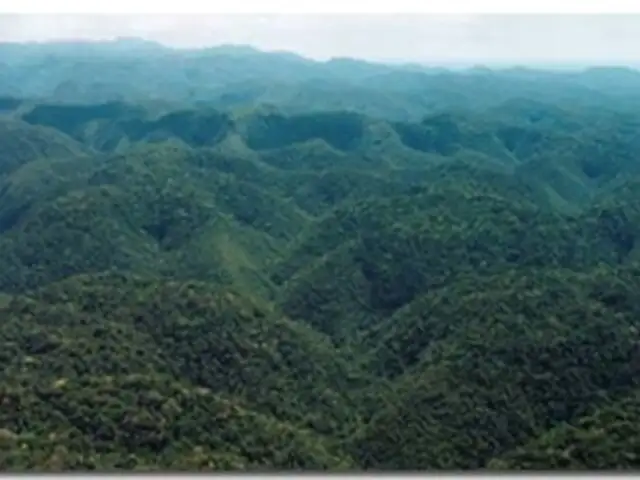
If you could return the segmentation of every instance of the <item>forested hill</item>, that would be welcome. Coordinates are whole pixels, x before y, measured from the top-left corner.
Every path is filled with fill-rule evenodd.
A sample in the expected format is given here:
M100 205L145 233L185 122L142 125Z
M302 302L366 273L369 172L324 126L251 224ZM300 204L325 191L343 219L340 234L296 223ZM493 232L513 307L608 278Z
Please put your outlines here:
M266 53L239 46L176 52L148 42L126 40L103 44L0 45L0 437L0 467L5 471L120 470L247 471L302 470L331 471L453 469L639 468L637 419L640 370L640 121L637 71L618 69L552 72L523 69L450 71L339 59L321 64L286 53Z
M245 109L264 104L276 106L290 113L304 113L310 110L354 110L374 116L405 120L416 120L428 113L455 108L492 108L512 99L545 99L553 103L564 102L599 108L624 108L633 111L640 103L640 73L632 69L609 67L595 67L579 71L542 71L532 68L516 67L493 70L486 68L470 68L460 71L416 65L387 65L345 58L335 58L321 63L286 52L263 52L247 46L230 45L198 49L173 49L145 40L125 38L116 41L84 43L64 42L22 44L0 43L0 96L89 104L123 101L146 104L154 108L203 105L226 109Z

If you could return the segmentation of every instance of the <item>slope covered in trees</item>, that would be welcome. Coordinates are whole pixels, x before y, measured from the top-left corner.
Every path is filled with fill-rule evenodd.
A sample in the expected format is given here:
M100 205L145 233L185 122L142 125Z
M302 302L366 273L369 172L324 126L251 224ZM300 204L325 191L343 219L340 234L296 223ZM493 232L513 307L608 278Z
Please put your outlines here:
M565 423L547 432L527 444L492 461L489 466L494 469L518 469L523 470L558 469L585 470L631 470L637 468L638 432L636 427L638 411L638 393L636 391L619 400L598 409L570 424Z
M179 468L224 467L321 468L349 466L349 459L335 450L332 439L323 440L327 432L338 436L350 427L344 403L348 401L349 383L359 380L325 339L309 329L282 318L269 309L235 293L192 282L165 282L119 275L78 276L26 296L14 297L3 308L2 396L4 439L3 468Z
M179 52L144 42L125 40L111 44L0 45L0 116L0 468L7 470L269 470L638 468L636 447L640 300L640 171L636 71L595 69L578 72L475 69L457 72L372 64L344 59L320 63L283 53L269 54L238 47Z
M420 298L388 322L381 341L373 342L373 360L386 375L399 375L394 400L379 407L359 446L364 462L371 467L398 468L477 468L486 466L489 460L557 425L573 422L593 408L613 402L637 388L638 348L635 326L639 310L632 299L638 287L638 269L621 270L600 267L580 275L572 274L563 269L547 269L522 273L513 271L481 280L471 279L460 280L439 291Z

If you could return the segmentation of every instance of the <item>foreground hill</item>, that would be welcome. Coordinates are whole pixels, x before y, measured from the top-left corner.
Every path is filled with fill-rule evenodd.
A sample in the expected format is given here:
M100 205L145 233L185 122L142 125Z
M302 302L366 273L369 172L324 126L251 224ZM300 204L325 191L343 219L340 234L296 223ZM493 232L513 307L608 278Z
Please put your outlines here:
M374 350L371 358L385 374L401 372L392 397L379 396L379 405L359 445L361 460L371 468L399 469L468 468L486 467L491 459L565 422L571 424L594 409L617 401L638 387L638 342L636 325L639 308L633 292L638 288L638 266L627 269L600 267L578 276L563 269L547 270L513 271L484 279L472 276L417 300L389 321L380 340L371 343ZM540 468L558 465L543 457L535 465ZM617 452L610 450L612 466Z
M4 423L10 427L0 430L1 467L7 472L36 471L61 472L73 470L106 472L116 470L153 471L170 470L174 471L297 470L343 470L353 465L352 460L337 452L317 435L247 408L241 401L216 394L207 389L177 382L172 377L141 375L105 376L53 382L38 389L3 387L4 407L20 409L38 417L39 422L28 430L15 427L20 417L4 415Z
M4 445L11 455L2 455L3 468L174 468L178 467L241 468L268 466L279 468L339 468L351 464L322 435L344 435L355 425L347 410L349 385L359 378L318 333L279 317L277 313L232 292L216 289L205 284L168 282L110 274L74 277L25 297L7 299L2 308L3 365L2 386ZM165 459L161 465L153 459L160 453ZM25 445L14 452L11 447Z
M563 424L545 433L539 438L491 462L490 467L494 469L525 470L554 469L589 470L629 470L637 468L638 432L636 426L638 419L638 392L636 391L621 399L584 416L569 424Z

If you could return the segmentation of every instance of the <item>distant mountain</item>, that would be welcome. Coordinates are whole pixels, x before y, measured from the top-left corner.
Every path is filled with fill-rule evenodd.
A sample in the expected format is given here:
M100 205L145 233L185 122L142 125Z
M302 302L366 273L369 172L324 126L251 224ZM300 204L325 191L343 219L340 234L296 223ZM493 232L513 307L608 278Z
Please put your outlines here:
M454 108L484 108L497 105L509 99L528 97L546 101L605 107L614 102L620 107L633 108L638 105L640 74L627 68L606 68L564 72L517 69L492 70L475 68L458 71L409 65L388 65L340 57L326 62L317 62L286 52L263 52L245 45L228 45L199 49L173 49L137 38L126 38L108 42L64 42L20 44L0 44L0 96L13 96L68 103L102 103L116 101L170 105L173 109L205 103L213 107L242 108L273 104L289 112L345 109L394 120L415 120L429 113Z

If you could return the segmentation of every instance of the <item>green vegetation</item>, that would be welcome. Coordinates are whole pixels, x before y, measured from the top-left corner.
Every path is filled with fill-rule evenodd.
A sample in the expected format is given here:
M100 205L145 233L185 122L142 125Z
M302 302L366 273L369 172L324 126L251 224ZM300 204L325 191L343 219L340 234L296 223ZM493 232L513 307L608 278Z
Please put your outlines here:
M609 470L615 469L624 470L637 468L638 431L635 425L638 420L638 393L634 392L628 396L579 419L571 424L563 424L544 434L539 438L518 449L492 461L488 466L495 469L534 469Z
M0 468L6 471L124 470L244 470L589 469L638 468L640 365L640 177L637 73L612 69L551 73L525 70L440 72L343 60L317 63L287 54L267 54L240 47L178 52L131 40L108 44L0 45L0 421Z

